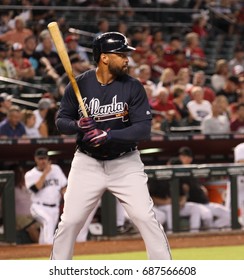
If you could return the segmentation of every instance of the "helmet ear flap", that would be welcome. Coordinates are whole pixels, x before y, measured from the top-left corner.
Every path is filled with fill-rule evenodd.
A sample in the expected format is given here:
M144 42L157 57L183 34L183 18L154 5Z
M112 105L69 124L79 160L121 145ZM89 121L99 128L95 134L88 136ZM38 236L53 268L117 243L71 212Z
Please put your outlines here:
M97 51L93 51L93 57L95 62L98 63L100 58L100 53Z
M96 63L98 63L100 58L101 53L101 49L100 44L96 44L95 40L93 44L93 58Z

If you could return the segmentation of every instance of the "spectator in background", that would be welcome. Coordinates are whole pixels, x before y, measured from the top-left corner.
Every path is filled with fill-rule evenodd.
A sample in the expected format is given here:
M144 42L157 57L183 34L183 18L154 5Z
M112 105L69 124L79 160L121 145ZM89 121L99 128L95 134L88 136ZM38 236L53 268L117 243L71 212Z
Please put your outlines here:
M152 33L152 35L151 48L154 49L159 46L162 50L164 50L166 46L166 43L163 36L163 31L159 28L155 29Z
M0 35L5 33L10 30L9 25L8 27L9 20L10 22L11 16L12 16L10 11L6 10L1 10L0 13Z
M160 82L159 81L159 79L163 72L166 67L167 69L167 64L165 61L164 56L164 52L163 48L159 45L156 45L152 50L155 56L155 60L151 66L152 72L152 80L156 83Z
M193 121L190 114L185 102L186 95L184 86L178 85L176 84L173 89L173 103L180 117L180 119L179 124L182 126L186 126L191 125Z
M157 90L157 93L155 99L151 104L151 108L155 111L155 115L153 119L152 126L155 130L160 130L160 129L166 132L169 132L170 128L170 126L179 126L180 116L175 106L172 101L168 99L169 95L167 88L163 87L162 87Z
M137 68L138 72L138 73L136 77L143 85L146 91L146 92L150 106L152 106L151 105L155 99L156 91L156 85L151 79L152 71L150 66L146 64L142 64Z
M21 1L22 9L15 12L18 14L15 17L8 21L8 26L10 29L14 29L15 27L15 23L16 17L19 18L22 18L24 22L24 23L26 27L31 20L32 16L32 12L31 8L32 4L30 3L33 1L29 0L23 0ZM10 1L13 2L15 1Z
M244 30L244 7L243 3L240 2L239 4L240 6L238 10L237 9L235 14L236 16L236 30L237 34L239 33L240 35L243 34Z
M234 76L229 76L226 80L223 87L216 93L217 96L222 95L226 97L228 101L229 104L236 103L238 99L239 91L239 85L240 85L238 77Z
M21 81L33 82L33 78L35 77L35 71L31 63L28 59L23 57L23 48L22 44L18 43L14 43L12 46L12 56L10 59L10 61L14 64L17 74L18 79L23 80Z
M135 26L137 27L133 27L129 29L129 34L130 34L129 38L132 46L136 48L137 47L142 43L143 39L143 28L140 26Z
M48 23L52 21L56 20L56 13L55 9L49 8L45 9L33 9L32 12L32 19L35 24L33 25L36 25L39 21L39 23L42 22L43 24L43 25L47 26ZM34 1L34 7L39 6L41 7L46 6L50 6L50 7L54 6L54 2L56 1L48 0L36 0L38 1Z
M191 77L191 73L190 68L184 67L185 68L181 68L178 72L176 76L176 79L175 84L181 85L184 86L185 90L185 92L188 92L191 87L192 89Z
M44 137L46 135L41 135L40 130L39 131L40 127L41 123L43 122L45 118L49 108L50 108L54 105L51 99L49 98L43 98L39 100L38 104L38 108L33 111L34 114L36 118L35 125L34 127L38 130L40 134L40 137Z
M5 33L0 35L0 41L2 41L6 43L12 44L15 42L17 42L23 45L24 45L25 38L26 38L31 35L33 35L33 31L30 29L25 27L25 23L23 19L21 17L17 16L15 19L15 28L12 30L10 30Z
M223 114L223 110L222 109L219 105L217 101L213 101L212 104L212 113L203 119L202 123L201 132L204 134L226 134L230 133L230 122L226 115Z
M205 100L204 99L204 93L202 87L196 86L198 87L194 87L191 92L192 96L193 99L187 103L187 107L193 119L196 123L200 125L205 117L212 113L211 107L211 103L209 101Z
M126 36L128 36L128 23L127 25L126 21L120 20L118 23L117 27L115 31L121 33Z
M39 131L42 136L43 137L56 136L60 136L60 134L58 130L57 129L55 122L56 120L56 116L58 108L55 106L48 108L48 110L45 116L43 121L40 125Z
M204 72L205 71L200 70L193 73L193 76L192 83L193 87L189 90L190 97L191 95L191 91L195 85L196 86L199 86L203 88L204 95L204 99L209 101L211 104L214 101L216 93L215 95L215 93L211 87L206 85L205 83L206 81L206 76Z
M242 66L244 69L244 46L238 45L235 49L234 53L234 57L228 62L229 70L229 71L232 75L236 75L235 70L234 72L234 67L238 65Z
M219 31L231 35L234 33L236 20L236 16L233 8L233 4L238 1L220 0L218 1L212 1L210 2L210 6L214 16L212 18L212 25L214 25L216 29L219 29Z
M164 52L164 58L167 63L174 61L174 56L176 51L184 49L183 48L183 43L181 39L180 35L177 34L173 34L170 38L168 45L165 47Z
M229 105L229 110L232 122L233 121L236 119L237 119L237 113L238 105L244 103L244 93L242 92L240 92L239 96L238 94L238 98L237 102L233 103Z
M17 77L17 73L15 67L8 57L7 52L9 51L9 47L7 44L3 43L0 42L0 76L8 78L12 78L16 79Z
M25 39L23 47L23 57L28 59L30 62L35 71L36 71L39 65L38 58L36 51L37 43L37 39L35 35L31 35L26 38Z
M141 64L138 69L139 71L138 75L138 79L143 85L151 88L152 94L154 94L156 89L156 85L151 79L151 75L152 73L151 68L150 66L146 64Z
M9 28L8 24L11 18L11 12L10 12L7 10L4 10L0 11L0 35L5 33L10 30L10 26Z
M240 133L244 133L244 103L241 103L237 105L236 118L231 120L231 122L230 127L232 132Z
M165 68L162 73L159 79L159 81L156 87L156 91L162 87L164 87L168 89L169 95L168 99L171 100L173 99L173 94L172 94L174 83L175 85L176 78L175 74L172 68Z
M145 33L145 29L147 31L143 26L135 26L131 31L130 39L131 41L132 46L136 47L134 48L140 47L145 43L150 45L151 44L151 40L147 40L148 33L146 31ZM152 36L148 37L151 38L151 37Z
M9 93L4 92L0 94L0 122L4 120L7 116L7 114L9 110L12 105L12 95L7 94Z
M25 127L26 135L29 138L40 138L40 133L37 127L35 127L36 119L36 117L33 111L31 111L33 110L23 109L21 113L22 113L22 120Z
M198 35L200 40L203 39L205 39L208 35L207 24L207 20L208 20L207 16L203 14L200 14L193 19L192 32L199 34Z
M216 61L215 66L215 72L211 77L211 86L215 92L217 92L223 88L227 79L229 75L228 61L224 59L220 59Z
M21 121L22 118L21 113L21 109L18 107L20 106L12 105L7 113L7 117L0 123L0 137L3 138L21 138L26 137L26 133L25 128L22 122Z
M142 28L142 33L143 39L140 45L144 46L143 45L145 44L150 47L152 42L152 38L151 25L145 22L144 23L143 22L141 26Z
M4 102L4 98L0 96L0 124L6 117L6 113L4 111L4 107L2 105Z
M44 66L40 63L40 59L43 57L47 58L52 66L52 67L56 68L55 67L60 64L60 60L59 56L56 51L56 50L53 49L53 44L51 36L49 30L45 29L40 33L39 38L40 43L39 48L39 50L37 45L37 54L36 52L39 62L39 66L37 70L38 75L42 76L45 72L45 66ZM52 82L52 80L49 81Z
M63 96L65 88L69 82L69 79L66 72L60 76L56 70L50 65L46 59L45 58L45 62L47 74L50 77L56 82L57 86L56 99L58 100ZM89 69L92 69L94 66L89 63L85 61L82 61L80 57L77 53L73 52L70 52L69 55L72 68L74 76L77 76ZM42 61L44 61L44 58L42 58Z
M110 31L110 24L108 19L106 18L100 18L97 23L97 27L98 31L97 30L96 36L101 35L99 34L105 33Z
M35 219L40 223L41 227L40 229L39 244L52 244L55 230L59 219L60 211L60 205L61 199L67 184L67 179L65 175L59 166L55 164L52 164L49 158L48 151L46 148L42 147L35 151L34 159L36 164L32 169L26 172L25 176L25 180L27 189L31 192L31 206L30 210L33 217Z
M32 243L38 243L39 237L39 225L36 221L32 216L30 210L31 205L31 201L30 194L26 187L24 175L25 173L22 167L18 165L12 165L14 166L10 166L10 170L13 170L15 175L15 202L16 224L16 230L19 231L25 231L28 235Z
M143 57L143 51L139 46L136 50L131 53L131 56L128 56L129 62L129 66L131 67L138 68L142 63L143 65L145 61Z
M190 64L188 60L187 59L185 51L183 49L179 49L174 51L174 60L172 62L168 62L166 66L172 68L176 75L183 69L187 68L189 69Z
M65 41L68 53L71 52L75 52L79 55L81 60L89 63L89 59L87 54L85 50L82 46L79 45L79 37L76 35L68 35L65 39Z
M244 78L244 67L241 65L237 65L233 67L233 75L237 77L238 77L239 81L240 82L241 82L241 78Z
M151 66L158 62L157 56L153 51L150 46L150 42L149 44L146 40L139 44L137 48L139 48L141 51L142 56L141 59L142 59L141 63L150 65Z
M239 78L240 85L239 90L239 99L240 97L244 98L244 75L240 77Z
M206 68L208 64L206 58L204 50L200 45L199 35L198 34L194 32L189 32L191 33L187 33L185 37L185 48L186 58L188 59L193 71L205 69Z
M222 110L222 114L224 115L230 120L232 116L232 114L230 110L230 106L228 102L228 99L223 95L218 95L220 96L216 96L214 101L218 103L218 105L221 109Z

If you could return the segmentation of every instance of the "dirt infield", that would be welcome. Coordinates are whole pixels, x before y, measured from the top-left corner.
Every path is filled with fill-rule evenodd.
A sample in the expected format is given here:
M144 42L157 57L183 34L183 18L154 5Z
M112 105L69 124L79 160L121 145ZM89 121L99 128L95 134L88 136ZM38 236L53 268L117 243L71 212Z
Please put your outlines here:
M168 236L171 248L202 247L213 246L244 245L244 230L240 231L216 232L209 233L187 234L173 234ZM113 239L94 241L89 241L82 243L77 243L75 247L75 255L88 254L102 254L123 252L144 251L145 247L143 242L139 235L132 238L126 237L126 239ZM48 258L51 250L51 246L47 245L30 244L26 245L16 245L2 244L0 247L0 258L1 260L25 258L42 258L40 257Z

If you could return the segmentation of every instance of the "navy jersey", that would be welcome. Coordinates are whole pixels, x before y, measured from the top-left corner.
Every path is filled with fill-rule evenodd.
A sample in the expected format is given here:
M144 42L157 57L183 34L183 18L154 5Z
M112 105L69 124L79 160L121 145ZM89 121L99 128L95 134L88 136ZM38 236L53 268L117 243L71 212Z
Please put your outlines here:
M114 158L122 153L135 148L138 141L142 139L141 135L136 136L136 131L129 128L138 123L142 124L151 123L151 115L150 108L145 90L141 83L137 80L127 75L121 77L106 85L101 85L97 80L95 70L89 70L76 78L83 100L87 112L90 117L94 118L97 124L97 128L107 131L110 128L112 137L110 141L98 147L91 147L82 141L83 135L75 124L83 115L73 90L71 84L66 87L64 96L63 96L57 118L57 126L61 133L69 134L73 134L78 132L77 137L77 142L78 146L81 150L92 154L97 158ZM119 137L113 137L118 130L124 132L125 137L117 138ZM145 128L144 140L150 136ZM132 137L126 137L130 134Z

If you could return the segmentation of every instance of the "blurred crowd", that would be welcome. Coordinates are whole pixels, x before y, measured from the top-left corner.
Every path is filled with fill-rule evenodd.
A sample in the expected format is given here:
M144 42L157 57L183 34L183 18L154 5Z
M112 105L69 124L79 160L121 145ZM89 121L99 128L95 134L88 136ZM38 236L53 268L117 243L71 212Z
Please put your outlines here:
M151 27L149 22L144 22L139 26L130 27L128 17L137 18L132 7L181 7L180 1L77 1L68 1L69 6L95 7L121 7L121 12L96 12L93 37L101 33L111 31L117 31L125 34L136 50L129 55L129 74L140 80L145 87L153 114L152 129L161 133L169 133L178 128L188 130L194 127L197 131L206 134L244 132L244 60L243 5L242 1L186 1L184 7L197 10L192 15L192 25L182 32L180 28L172 33L168 33L162 28ZM65 12L55 11L55 6L67 5L66 1L39 0L35 1L20 1L24 9L3 9L0 14L0 78L4 79L0 82L0 137L46 137L59 135L55 127L53 120L66 85L69 81L52 41L50 34L47 28L48 23L54 20L58 22L70 57L74 74L77 75L95 67L90 48L82 44L83 37L76 32L70 32L69 23L65 16ZM218 56L214 62L214 67L210 68L211 63L207 54L207 42L211 39L218 41L221 37L224 42L233 43L231 56ZM18 102L23 92L31 97L34 91L30 86L36 83L48 84L50 90L45 91L43 85L43 91L34 109L27 106L25 102ZM210 20L209 14L211 10L226 16ZM4 0L2 5L20 5L19 1ZM5 79L16 84L18 89L7 88ZM29 8L34 6L51 8L37 10ZM116 27L110 23L116 19Z

